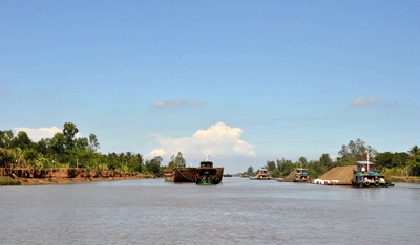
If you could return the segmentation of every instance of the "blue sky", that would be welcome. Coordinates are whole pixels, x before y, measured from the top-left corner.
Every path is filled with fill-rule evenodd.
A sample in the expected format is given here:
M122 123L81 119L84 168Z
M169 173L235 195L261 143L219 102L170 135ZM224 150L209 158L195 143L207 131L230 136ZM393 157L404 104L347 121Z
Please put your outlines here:
M32 139L37 141L41 137L52 137L67 121L76 124L83 138L95 133L101 144L101 152L138 152L150 159L155 154L161 154L166 164L179 149L183 152L189 165L196 166L208 150L216 166L224 166L228 172L246 171L251 164L255 170L268 161L284 157L295 160L302 156L311 160L318 159L324 152L336 157L341 145L360 138L380 152L404 152L420 142L420 84L420 3L416 1L0 1L0 130L25 130Z

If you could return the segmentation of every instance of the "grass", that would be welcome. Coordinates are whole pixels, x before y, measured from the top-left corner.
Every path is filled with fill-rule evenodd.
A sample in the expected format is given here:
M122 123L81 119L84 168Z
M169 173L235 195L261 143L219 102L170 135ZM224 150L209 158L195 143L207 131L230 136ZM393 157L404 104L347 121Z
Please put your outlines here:
M21 185L21 181L13 179L14 178L6 177L1 177L0 180L0 185Z

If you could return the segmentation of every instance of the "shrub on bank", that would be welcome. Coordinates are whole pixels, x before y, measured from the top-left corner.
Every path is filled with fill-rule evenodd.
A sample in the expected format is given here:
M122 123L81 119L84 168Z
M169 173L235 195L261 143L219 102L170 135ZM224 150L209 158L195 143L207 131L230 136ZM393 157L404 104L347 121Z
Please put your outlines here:
M1 177L0 180L0 185L21 185L21 181L13 179L14 178L6 177Z

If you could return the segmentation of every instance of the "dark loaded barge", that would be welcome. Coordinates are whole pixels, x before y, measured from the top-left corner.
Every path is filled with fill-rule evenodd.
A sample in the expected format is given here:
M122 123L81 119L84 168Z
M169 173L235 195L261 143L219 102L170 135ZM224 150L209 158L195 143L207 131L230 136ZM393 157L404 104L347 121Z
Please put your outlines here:
M164 177L166 181L179 182L193 182L197 184L218 184L223 180L223 176L224 168L214 168L212 161L208 160L208 155L207 159L201 162L199 168L180 168L166 169L164 172Z

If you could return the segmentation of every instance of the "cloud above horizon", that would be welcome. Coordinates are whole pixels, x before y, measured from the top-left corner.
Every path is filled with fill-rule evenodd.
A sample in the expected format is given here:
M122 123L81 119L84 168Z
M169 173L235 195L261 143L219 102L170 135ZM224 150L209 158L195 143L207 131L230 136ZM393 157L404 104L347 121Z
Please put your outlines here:
M170 156L175 155L179 152L182 152L185 158L199 159L205 157L208 151L211 157L224 158L237 155L251 157L257 157L256 153L252 150L255 146L238 138L244 133L242 129L229 127L223 122L218 122L206 130L199 130L194 133L192 137L171 138L160 135L152 135L155 141L160 142L161 148L153 150L144 156L148 159L156 156L160 156L167 160Z
M180 106L192 106L194 107L207 105L202 101L200 100L191 102L186 100L178 99L172 99L174 100L164 101L157 101L154 105L154 107L161 108L168 108Z
M16 134L16 136L18 132L22 131L26 132L29 138L33 141L37 142L43 138L53 138L56 133L60 133L64 132L60 129L56 127L53 127L49 128L40 128L36 129L24 128L13 128L14 131L15 129ZM76 134L76 138L81 137L81 135L82 134L78 133Z
M351 105L354 106L370 106L375 104L379 102L380 101L380 97L378 96L372 96L369 98L364 97L366 96L360 96L352 101Z

